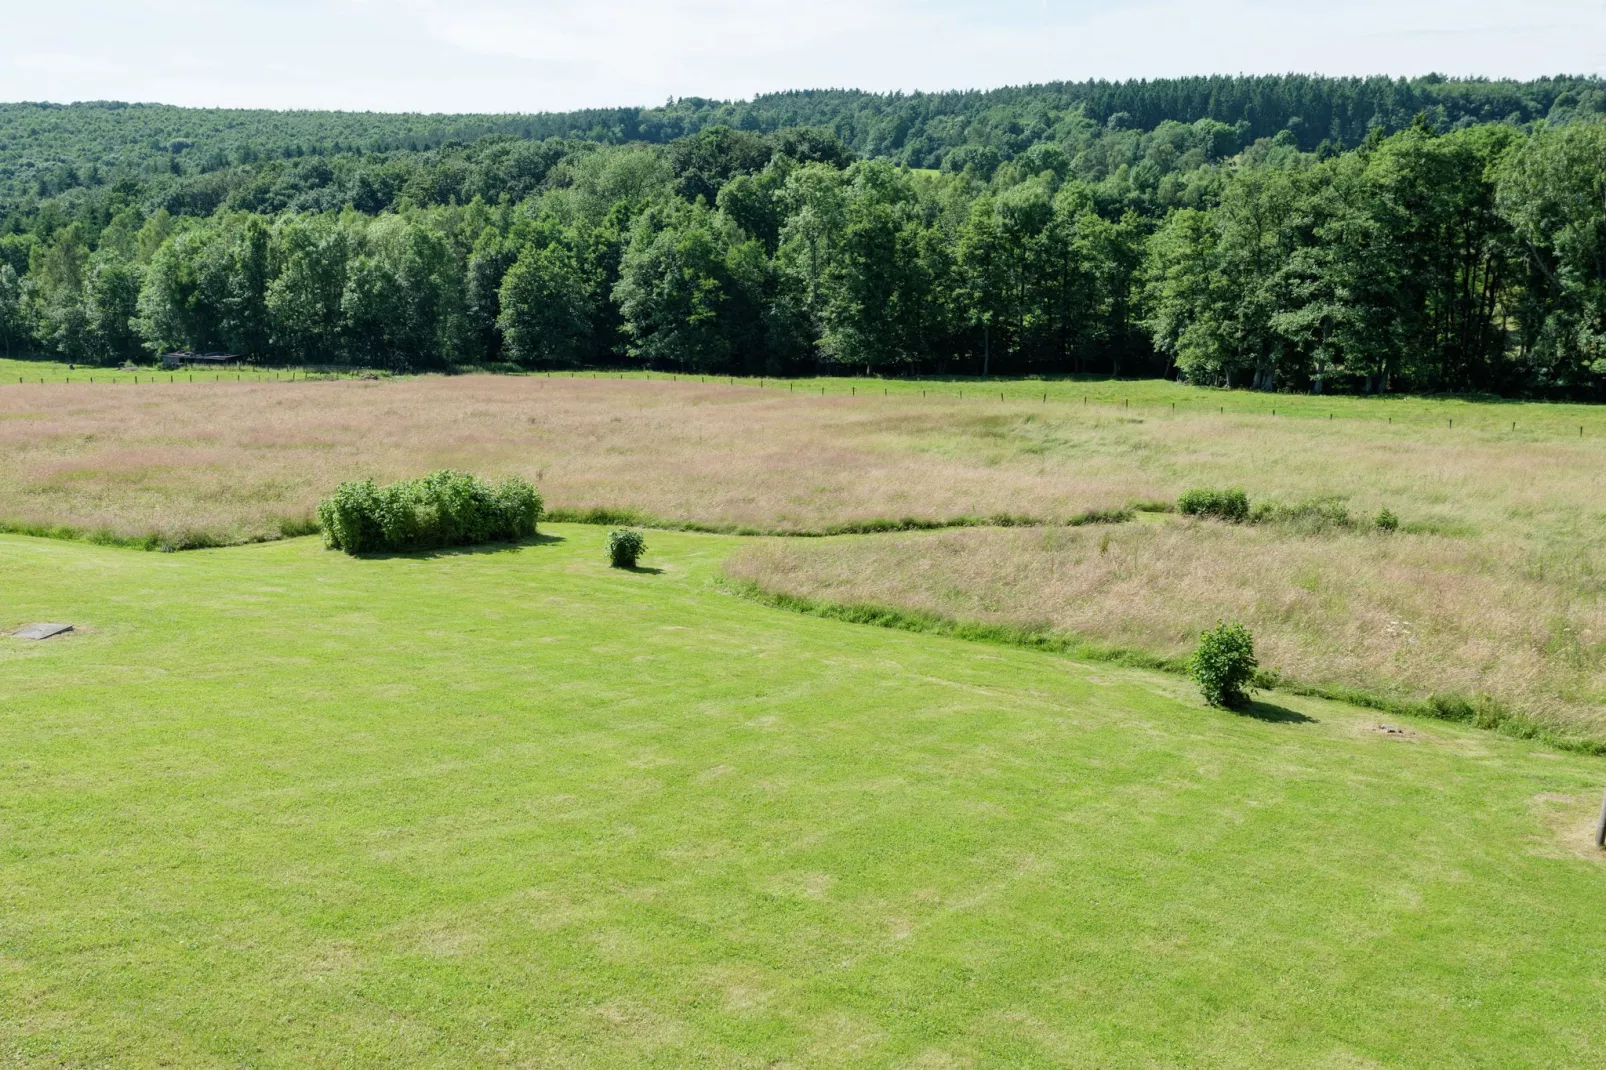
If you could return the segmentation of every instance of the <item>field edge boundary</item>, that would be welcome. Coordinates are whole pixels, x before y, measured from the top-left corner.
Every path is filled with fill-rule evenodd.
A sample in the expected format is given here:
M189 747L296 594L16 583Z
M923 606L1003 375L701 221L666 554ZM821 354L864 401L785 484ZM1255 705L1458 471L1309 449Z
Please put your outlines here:
M721 572L714 582L726 594L768 607L834 621L866 625L1054 654L1078 661L1111 664L1186 676L1189 659L1139 649L1098 645L1071 633L1048 628L969 621L924 611L911 611L870 603L841 603L769 590L752 581L733 578ZM1437 693L1424 698L1397 698L1352 687L1299 681L1275 672L1261 671L1253 684L1259 690L1323 699L1396 715L1457 723L1583 755L1606 756L1606 739L1564 733L1487 695L1467 696Z
M810 538L971 528L1076 527L1097 524L1129 523L1143 507L1085 510L1060 521L1008 514L939 518L874 518L815 528L766 528L661 518L632 509L590 508L557 508L543 512L539 522L608 526L627 526L658 530L745 537ZM322 530L314 518L280 518L278 530L228 536L203 530L169 533L151 532L141 535L124 535L108 529L0 519L0 534L11 534L146 551L168 552L250 545L318 534Z

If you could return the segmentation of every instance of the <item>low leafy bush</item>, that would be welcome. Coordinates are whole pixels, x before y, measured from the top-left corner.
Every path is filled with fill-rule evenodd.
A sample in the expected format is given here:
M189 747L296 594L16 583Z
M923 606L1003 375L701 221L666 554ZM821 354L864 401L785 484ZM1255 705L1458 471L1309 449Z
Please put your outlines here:
M1189 666L1190 674L1198 684L1205 699L1210 705L1231 708L1242 706L1248 701L1248 688L1254 681L1258 663L1254 653L1252 634L1241 623L1218 623L1217 627L1204 631Z
M1177 510L1184 515L1205 517L1240 523L1248 519L1250 514L1250 505L1248 497L1242 489L1236 488L1217 490L1198 488L1185 493L1178 499Z
M984 523L989 526L1009 528L1010 527L1033 527L1042 525L1041 519L1005 513L996 513L987 518Z
M1310 533L1334 530L1347 530L1355 525L1342 499L1333 496L1309 499L1290 505L1263 503L1255 507L1250 516L1250 523L1280 523Z
M1512 709L1495 698L1482 694L1470 697L1454 693L1436 693L1420 704L1422 713L1442 720L1465 723L1483 729L1499 730L1516 738L1543 739L1568 749L1590 749L1590 743L1573 737L1554 735L1543 723Z
M279 535L284 538L294 538L318 533L321 529L319 522L315 516L305 516L282 518L279 525Z
M1066 522L1067 526L1076 527L1097 524L1122 524L1134 519L1134 509L1090 509L1070 517Z
M592 507L584 509L559 508L543 512L543 519L553 523L575 523L593 525L611 525L646 524L652 519L634 510L599 507Z
M542 513L542 498L527 481L514 476L496 487L472 475L443 469L418 479L402 481L381 487L370 480L340 484L332 497L319 502L318 521L328 547L353 554L417 550L514 540L534 534Z
M607 539L607 549L612 567L617 568L635 568L639 557L646 552L646 544L644 538L640 532L628 529L619 529L611 532Z
M1399 527L1399 518L1389 509L1384 507L1376 516L1374 522L1377 529L1388 532L1396 531Z

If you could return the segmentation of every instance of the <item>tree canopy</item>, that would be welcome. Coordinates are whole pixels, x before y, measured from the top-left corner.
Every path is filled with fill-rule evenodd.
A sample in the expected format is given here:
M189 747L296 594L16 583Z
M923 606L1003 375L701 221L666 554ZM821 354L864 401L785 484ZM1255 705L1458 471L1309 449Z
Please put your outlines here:
M1594 397L1606 391L1606 89L1594 78L1505 82L1287 77L1048 85L972 93L882 95L836 91L777 94L743 102L673 101L661 108L517 117L201 111L140 105L0 105L0 347L89 362L122 360L172 349L228 351L247 359L425 369L508 360L525 366L635 365L749 373L1167 374L1219 385L1305 390L1473 390Z

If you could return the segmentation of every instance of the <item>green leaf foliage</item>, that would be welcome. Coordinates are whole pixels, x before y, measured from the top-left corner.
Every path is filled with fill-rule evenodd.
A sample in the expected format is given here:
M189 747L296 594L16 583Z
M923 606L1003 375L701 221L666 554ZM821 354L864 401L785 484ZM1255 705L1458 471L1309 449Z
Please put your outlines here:
M444 469L420 478L379 486L370 480L343 483L318 506L319 523L328 547L352 554L411 551L517 540L535 534L543 505L540 495L524 479L514 476L495 486L469 474Z
M1270 523L1281 524L1307 534L1352 529L1355 523L1342 499L1335 497L1316 497L1290 504L1264 502L1255 506L1250 512L1249 521L1257 524Z
M1222 520L1234 523L1242 523L1250 518L1250 503L1245 492L1238 488L1219 490L1197 488L1184 493L1179 499L1177 505L1178 512L1185 515Z
M1236 708L1248 703L1248 690L1258 666L1251 633L1242 624L1218 622L1217 626L1202 633L1189 666L1190 674L1197 683L1206 702L1213 706Z
M615 568L631 569L635 568L639 559L646 551L646 541L640 532L632 529L617 529L610 532L605 543L611 566Z

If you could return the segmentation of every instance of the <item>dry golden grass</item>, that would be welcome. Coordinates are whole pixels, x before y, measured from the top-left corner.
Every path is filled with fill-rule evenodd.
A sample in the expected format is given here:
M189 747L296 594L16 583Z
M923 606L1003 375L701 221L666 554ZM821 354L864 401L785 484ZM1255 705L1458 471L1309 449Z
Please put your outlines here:
M275 534L285 518L306 518L337 481L366 476L388 481L448 465L488 475L520 472L538 483L551 507L632 509L673 520L740 528L807 529L882 517L944 518L1031 508L1048 517L1122 503L1132 488L1071 469L1054 471L1039 462L1002 466L985 456L946 455L911 447L910 436L941 428L957 403L933 402L934 414L911 413L908 402L792 397L760 389L626 380L545 379L467 376L396 381L118 386L19 386L0 390L0 521L28 524L62 524L132 536L201 531L232 540Z
M1516 546L1442 535L1355 533L1298 535L1276 525L1237 526L1208 521L1156 518L1116 527L975 530L755 543L726 564L727 573L775 592L834 602L882 605L967 620L1056 629L1094 642L1173 656L1187 655L1201 630L1224 618L1242 621L1254 631L1261 663L1299 681L1409 699L1437 693L1483 694L1569 732L1606 738L1606 613L1595 586L1564 570L1542 570Z
M1257 498L1342 494L1359 513L1390 504L1407 521L1494 534L1587 541L1606 504L1606 438L1571 439L1560 425L1518 435L1385 423L1381 415L1332 422L1248 414L1175 416L1058 402L998 401L793 395L753 387L628 380L466 376L393 381L15 386L0 388L0 521L67 524L131 535L197 530L234 538L274 534L282 519L306 518L337 481L362 476L391 480L450 465L489 475L519 472L539 482L551 507L633 509L670 520L760 529L814 529L881 518L943 519L1004 513L1054 519L1143 499L1170 499L1192 485L1241 483Z
M554 508L633 510L667 520L738 529L807 531L884 519L1009 515L1058 520L1139 500L1169 500L1193 485L1243 485L1257 501L1340 495L1360 518L1388 505L1410 529L1392 538L1353 534L1307 537L1281 527L1225 528L1205 523L1055 531L987 530L766 545L746 553L731 569L775 588L839 600L868 600L974 618L1045 623L1114 644L1178 653L1216 616L1237 616L1257 630L1267 661L1300 678L1404 695L1449 690L1488 693L1542 716L1604 730L1600 597L1606 569L1606 439L1583 408L1219 395L1156 384L1131 384L1141 406L1082 405L1062 387L1056 400L919 397L918 387L856 397L661 380L467 376L388 381L6 386L0 389L0 523L233 540L274 536L285 521L307 521L320 497L345 478L405 478L439 467L531 477ZM1213 412L1218 401L1268 411Z

